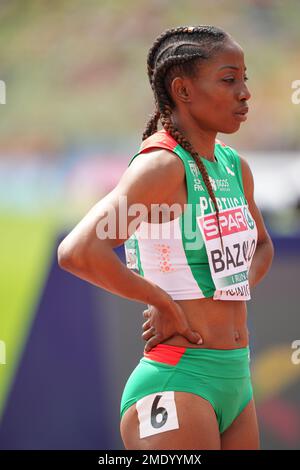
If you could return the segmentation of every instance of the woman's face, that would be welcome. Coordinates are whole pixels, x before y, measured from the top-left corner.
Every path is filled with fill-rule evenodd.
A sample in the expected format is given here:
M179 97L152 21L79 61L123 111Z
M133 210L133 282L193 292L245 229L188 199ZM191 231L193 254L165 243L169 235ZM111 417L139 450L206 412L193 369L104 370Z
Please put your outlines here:
M199 68L199 72L197 78L183 78L177 77L172 83L172 94L175 99L180 118L182 112L188 117L196 121L200 128L204 130L226 133L231 133L235 132L239 129L241 122L245 121L248 108L247 101L250 99L251 95L246 84L246 70L243 51L240 46L231 39L228 39L221 51L217 52L215 56L206 62L202 62Z

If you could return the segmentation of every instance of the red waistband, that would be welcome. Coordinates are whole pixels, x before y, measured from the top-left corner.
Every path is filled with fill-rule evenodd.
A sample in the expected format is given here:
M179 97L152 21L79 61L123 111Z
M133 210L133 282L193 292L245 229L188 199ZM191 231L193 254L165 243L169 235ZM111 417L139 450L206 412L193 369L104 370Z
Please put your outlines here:
M165 344L159 344L154 347L148 352L144 352L144 357L156 361L166 363L170 365L176 365L180 360L182 356L186 351L186 347L183 347Z

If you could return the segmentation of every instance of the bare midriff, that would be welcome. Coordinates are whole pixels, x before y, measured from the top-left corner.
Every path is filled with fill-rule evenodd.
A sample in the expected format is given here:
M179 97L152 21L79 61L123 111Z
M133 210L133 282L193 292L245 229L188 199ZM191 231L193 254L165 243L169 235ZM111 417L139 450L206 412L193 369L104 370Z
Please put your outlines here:
M187 320L193 331L199 332L203 340L203 344L198 345L190 342L181 335L175 335L161 343L165 344L194 348L225 349L229 349L242 348L247 346L249 342L249 332L247 326L247 309L245 301L227 301L213 300L213 298L205 298L207 299L176 300L185 313Z

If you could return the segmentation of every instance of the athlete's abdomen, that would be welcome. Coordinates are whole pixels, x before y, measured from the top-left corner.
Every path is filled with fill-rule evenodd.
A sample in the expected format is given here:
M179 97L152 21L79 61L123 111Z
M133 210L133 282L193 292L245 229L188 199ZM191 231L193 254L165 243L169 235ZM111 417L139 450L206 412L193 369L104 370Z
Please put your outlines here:
M187 347L205 348L216 349L233 349L246 347L249 343L249 332L247 326L247 307L245 301L221 301L217 302L210 297L205 299L181 300L175 301L181 306L184 311L189 324L193 330L199 332L203 339L203 344L199 345L191 343L181 335L176 335L161 343Z

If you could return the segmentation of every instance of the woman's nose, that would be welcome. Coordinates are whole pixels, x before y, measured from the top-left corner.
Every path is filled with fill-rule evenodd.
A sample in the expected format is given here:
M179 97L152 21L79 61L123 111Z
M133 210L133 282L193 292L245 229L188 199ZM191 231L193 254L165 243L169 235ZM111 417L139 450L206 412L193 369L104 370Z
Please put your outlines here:
M251 98L251 94L246 84L244 82L243 86L240 91L239 95L239 99L242 100L249 100Z

